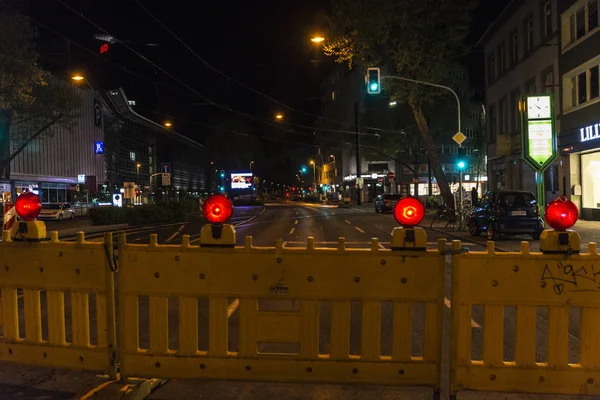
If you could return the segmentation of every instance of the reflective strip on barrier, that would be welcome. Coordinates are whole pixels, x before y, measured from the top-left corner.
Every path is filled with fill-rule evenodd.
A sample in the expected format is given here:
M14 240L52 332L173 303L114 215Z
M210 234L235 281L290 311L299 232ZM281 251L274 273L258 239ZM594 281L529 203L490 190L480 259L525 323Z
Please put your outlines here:
M453 255L450 388L452 395L461 390L533 393L579 394L600 395L600 257L596 252L596 243L589 243L588 253L577 255L529 253L529 242L522 242L521 252L494 253L494 242L488 242L488 251L457 254ZM483 335L481 360L474 360L472 356L473 339L471 322L474 306L483 307L482 331L477 329L477 338ZM579 314L579 360L570 359L569 320L571 310ZM514 356L508 358L504 353L504 342L509 331L514 331ZM539 343L538 323L548 324L545 343ZM453 241L452 250L460 250L460 241ZM539 307L547 308L541 316ZM545 353L545 361L538 356Z
M0 342L0 360L28 364L42 365L48 367L82 369L103 372L116 377L115 357L116 347L114 278L106 256L112 257L112 233L106 233L105 239L111 246L105 250L104 244L85 242L83 233L79 234L77 242L59 242L57 232L52 232L50 242L12 242L8 235L4 235L4 241L0 243L0 312L2 319ZM91 310L94 318L90 318L90 306L95 307ZM90 320L94 322L90 331Z
M186 235L181 246L156 244L156 235L152 235L150 245L126 244L124 235L120 237L119 305L121 377L234 379L238 380L357 383L431 386L439 390L444 307L443 300L445 258L440 251L392 251L379 248L376 238L369 249L345 249L341 238L337 249L314 248L314 239L309 237L306 249L284 249L280 240L274 248L255 248L248 236L244 247L227 248L190 246ZM424 324L421 331L413 323L413 315L422 312ZM139 326L142 313L150 318L147 326ZM414 348L420 345L422 354L414 356ZM445 250L445 240L440 240L439 249Z

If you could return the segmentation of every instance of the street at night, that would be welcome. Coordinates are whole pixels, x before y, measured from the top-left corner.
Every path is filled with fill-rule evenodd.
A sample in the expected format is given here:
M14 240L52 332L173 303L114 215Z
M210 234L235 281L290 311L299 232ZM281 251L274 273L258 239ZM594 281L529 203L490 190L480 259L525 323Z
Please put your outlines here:
M313 0L295 1L163 2L155 0L0 0L0 364L0 399L403 400L550 400L600 397L600 123L600 0Z

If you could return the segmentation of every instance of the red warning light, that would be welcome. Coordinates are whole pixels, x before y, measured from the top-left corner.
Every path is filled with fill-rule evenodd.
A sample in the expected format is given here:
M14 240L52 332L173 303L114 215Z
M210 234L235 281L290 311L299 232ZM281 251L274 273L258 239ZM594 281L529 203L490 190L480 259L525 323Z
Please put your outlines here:
M31 221L35 220L38 216L41 210L42 206L39 196L31 192L27 192L20 195L17 199L15 203L15 209L19 217L25 221Z
M413 197L406 197L397 202L394 208L394 217L398 223L405 227L410 227L418 225L422 220L425 213L425 209L422 203L417 199Z
M109 47L107 43L105 43L100 46L100 54L102 54L108 51Z
M557 231L563 231L573 226L577 222L578 216L578 209L576 205L565 197L561 196L550 203L545 211L545 219L548 224Z
M206 218L210 223L215 224L222 224L228 221L232 214L233 210L233 206L230 200L226 197L222 195L212 195L204 202L203 209L203 213Z

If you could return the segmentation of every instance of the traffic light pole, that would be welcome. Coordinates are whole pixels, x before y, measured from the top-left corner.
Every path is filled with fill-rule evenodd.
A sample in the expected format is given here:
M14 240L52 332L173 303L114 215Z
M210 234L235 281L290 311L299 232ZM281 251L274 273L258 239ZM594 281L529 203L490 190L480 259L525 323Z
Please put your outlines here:
M359 103L355 101L354 106L355 121L356 143L356 165L357 187L357 205L360 206L362 202L361 195L362 190L359 184L359 178L362 178L361 171L360 146L360 139L359 116Z
M381 79L395 79L420 84L426 85L439 88L444 89L451 92L454 96L457 102L458 132L461 132L461 109L460 100L458 96L455 91L451 88L447 86L432 83L423 81L415 80L407 78L395 76L382 76Z

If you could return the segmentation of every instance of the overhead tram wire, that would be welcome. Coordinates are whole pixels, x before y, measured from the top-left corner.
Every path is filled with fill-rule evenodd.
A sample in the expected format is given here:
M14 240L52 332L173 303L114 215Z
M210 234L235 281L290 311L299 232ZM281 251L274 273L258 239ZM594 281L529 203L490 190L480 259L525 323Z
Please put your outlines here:
M252 119L258 122L264 123L266 122L260 120L261 117L253 118L252 114L248 114L224 105L215 102L203 95L187 84L134 49L130 46L123 42L119 41L120 44L143 60L159 70L179 84L187 89L202 100L219 109L239 115L246 118ZM112 34L93 21L78 12L62 0L55 0L60 4L101 31L108 35ZM365 127L363 128L393 133L394 131L379 129L381 128ZM355 132L345 131L339 131L343 133L355 134ZM289 109L293 110L290 106L285 106ZM341 124L341 121L333 121L336 122ZM317 128L310 128L316 130L320 130ZM319 117L314 115L310 114L308 115Z
M199 93L167 72L156 66L183 86L190 91L187 91L171 85L158 81L135 72L105 57L99 55L78 42L40 22L3 3L0 2L1 5L25 17L37 25L58 36L72 43L76 46L84 51L102 59L111 65L120 69L126 73L144 80L181 93L193 97L197 97L216 107L271 126L275 126L274 124L267 122L265 117L246 113L219 104L212 101L205 96ZM357 132L323 128L312 127L286 122L286 124L305 128L317 131L334 132L345 133L354 135ZM401 131L396 131L370 127L364 127L364 128L392 134L397 134ZM145 57L121 42L122 44L144 60L152 65L157 65ZM81 17L107 34L109 33L85 17ZM370 133L360 132L361 135L371 135ZM300 133L292 130L288 130L289 132ZM68 5L64 6L73 11ZM64 5L60 0L57 1ZM333 120L333 122L342 122ZM402 129L408 129L410 126Z
M334 122L343 126L353 127L355 125L344 123L344 122L327 118L321 116L296 109L240 81L214 67L206 60L195 51L182 39L176 34L138 0L134 0L134 2L178 41L197 58L203 63L205 67L249 90L283 107L291 111L313 117L326 121ZM387 131L389 130L366 126L364 128L366 129L382 131Z

